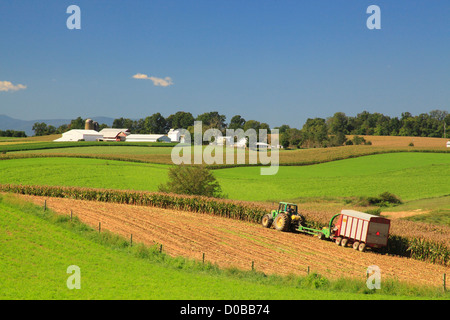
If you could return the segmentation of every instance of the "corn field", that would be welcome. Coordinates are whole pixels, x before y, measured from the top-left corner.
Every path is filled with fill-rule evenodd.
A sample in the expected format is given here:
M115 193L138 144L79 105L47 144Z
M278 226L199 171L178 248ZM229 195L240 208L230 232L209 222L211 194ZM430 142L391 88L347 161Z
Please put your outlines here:
M266 204L202 197L152 192L146 192L119 190L97 189L74 187L46 186L39 186L4 184L0 184L0 192L9 192L18 194L75 199L126 204L144 206L148 206L207 214L251 222L259 223L264 215L270 212L270 207ZM387 253L404 256L419 260L446 265L450 265L450 254L449 247L442 241L432 240L421 237L416 237L391 234L388 241ZM319 228L324 225L321 221L316 221L308 215L306 223L308 227Z
M0 191L28 195L65 198L127 204L143 206L149 206L209 214L246 221L259 223L263 215L268 211L262 207L243 202L195 196L190 196L152 192L127 191L119 190L96 189L73 187L45 186L14 185L8 184L0 184Z

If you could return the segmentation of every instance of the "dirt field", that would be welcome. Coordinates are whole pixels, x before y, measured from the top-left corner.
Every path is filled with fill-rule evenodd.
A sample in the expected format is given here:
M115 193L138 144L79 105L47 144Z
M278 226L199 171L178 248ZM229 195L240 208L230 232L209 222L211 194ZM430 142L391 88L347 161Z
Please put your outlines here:
M309 266L311 271L332 278L343 276L365 279L367 267L374 265L380 266L382 277L393 278L412 283L438 286L442 285L442 274L450 272L450 268L405 258L382 255L370 252L361 253L350 248L339 247L332 242L324 241L308 235L279 232L273 229L266 229L256 224L209 215L147 207L56 198L51 198L17 195L17 196L42 206L47 199L47 206L60 214L69 215L71 210L82 221L96 228L100 221L102 230L108 230L128 238L132 234L134 243L141 242L147 244L163 244L163 251L172 256L183 256L201 260L204 252L206 260L224 267L232 266L249 270L253 262L256 270L269 274L294 274L305 275Z
M362 136L367 141L371 141L373 146L398 147L407 147L410 143L414 143L414 147L445 148L446 146L446 142L450 140L450 139L439 138L421 137L397 136ZM350 135L346 137L351 140L354 135Z

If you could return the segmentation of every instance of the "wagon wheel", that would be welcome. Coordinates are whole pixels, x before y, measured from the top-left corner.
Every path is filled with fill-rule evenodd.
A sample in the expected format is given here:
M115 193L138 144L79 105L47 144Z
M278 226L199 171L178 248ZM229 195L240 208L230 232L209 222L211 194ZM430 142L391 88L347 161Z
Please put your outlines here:
M360 250L358 251L364 252L366 248L366 244L364 243L360 243L358 249Z
M262 221L262 226L266 228L270 228L272 226L273 220L271 215L267 214L263 216Z
M356 250L359 248L360 243L357 241L356 240L353 244L353 249Z
M283 213L279 213L281 214L278 214L274 222L276 230L283 231L288 231L291 223L290 218L287 214Z
M348 242L348 239L347 238L343 238L341 242L341 246L344 247L346 247Z
M340 245L342 241L342 238L341 237L337 237L335 240L335 243L338 245Z

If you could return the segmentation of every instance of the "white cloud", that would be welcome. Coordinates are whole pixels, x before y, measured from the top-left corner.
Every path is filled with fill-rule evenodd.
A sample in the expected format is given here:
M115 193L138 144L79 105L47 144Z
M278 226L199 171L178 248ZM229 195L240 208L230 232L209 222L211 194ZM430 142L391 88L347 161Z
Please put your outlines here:
M0 92L16 91L27 88L27 86L20 84L15 85L13 84L9 81L0 81Z
M140 79L147 80L151 80L155 86L159 86L166 87L174 84L171 78L169 77L162 78L158 78L153 76L149 76L145 74L138 73L133 76L134 79Z

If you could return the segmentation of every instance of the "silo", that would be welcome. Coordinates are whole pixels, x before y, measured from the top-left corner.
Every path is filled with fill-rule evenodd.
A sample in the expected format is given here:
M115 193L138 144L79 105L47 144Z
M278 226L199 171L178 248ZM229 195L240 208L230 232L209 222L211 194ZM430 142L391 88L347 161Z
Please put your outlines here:
M87 119L85 122L85 130L94 130L94 124L92 119Z

